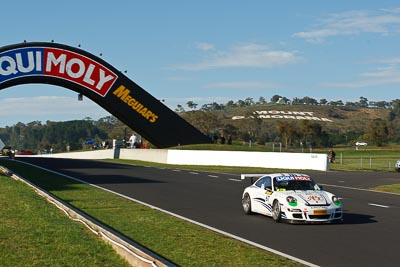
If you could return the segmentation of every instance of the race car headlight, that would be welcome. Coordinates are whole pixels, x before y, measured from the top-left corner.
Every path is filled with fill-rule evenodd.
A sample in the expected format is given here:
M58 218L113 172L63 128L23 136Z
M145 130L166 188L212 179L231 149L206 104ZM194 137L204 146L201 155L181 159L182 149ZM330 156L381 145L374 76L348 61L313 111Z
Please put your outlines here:
M289 205L292 206L297 206L297 199L291 196L288 196L286 199Z
M337 206L341 206L341 202L339 198L336 196L332 196L332 200L335 205Z

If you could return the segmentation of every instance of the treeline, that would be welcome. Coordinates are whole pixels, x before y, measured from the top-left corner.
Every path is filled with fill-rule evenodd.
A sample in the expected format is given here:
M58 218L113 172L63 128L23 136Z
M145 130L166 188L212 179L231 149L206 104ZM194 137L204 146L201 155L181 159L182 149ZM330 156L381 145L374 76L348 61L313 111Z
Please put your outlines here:
M248 107L258 105L278 104L295 105L315 105L326 106L341 107L376 108L390 108L394 105L400 106L400 99L396 99L391 101L369 101L366 97L361 96L358 102L352 102L348 101L344 102L341 100L330 101L324 98L318 100L311 97L306 96L301 98L296 97L291 100L285 96L275 95L271 97L269 102L261 95L257 101L249 97L243 100L235 101L231 100L224 104L220 103L213 102L208 104L204 104L198 109L204 111L210 111L221 110L238 107ZM192 101L188 101L186 104L190 110L196 110L199 105ZM186 112L185 107L180 104L178 104L175 110L177 112Z
M297 147L325 147L341 145L354 145L355 141L364 141L379 146L383 146L389 143L400 143L400 98L389 102L379 101L380 104L372 103L362 96L359 102L351 104L339 105L321 100L317 103L310 98L293 99L290 103L305 105L315 111L323 111L328 118L336 119L335 123L324 123L306 120L299 121L291 120L265 120L252 116L252 112L262 106L276 108L277 102L287 101L284 97L275 94L268 103L262 97L256 102L249 98L235 102L231 101L223 105L214 103L208 104L197 110L197 104L189 100L187 104L191 111L180 110L178 113L185 119L205 134L211 136L224 134L226 136L230 135L234 142L250 142L262 144L269 142L282 143L286 148ZM0 137L6 145L10 145L19 150L29 149L35 152L43 149L57 152L69 150L78 150L90 147L84 144L88 139L100 144L113 139L128 140L132 130L113 116L109 116L96 121L89 118L79 120L60 122L48 121L44 123L36 121L25 124L21 122L4 128L0 128ZM361 108L381 108L371 111L381 111L368 119L363 119L362 115L366 113ZM232 120L232 114L239 114L244 116L248 119ZM341 122L340 126L336 122Z
M88 148L85 142L90 139L100 144L104 141L115 139L121 139L126 138L128 128L114 117L110 116L95 121L89 118L82 120L77 120L61 122L48 121L43 124L39 121L35 121L25 124L20 122L12 126L8 126L4 128L0 128L0 137L5 144L12 146L19 151L29 149L35 152L45 150L49 151L51 149L56 152L66 151L67 147L71 150L78 150Z

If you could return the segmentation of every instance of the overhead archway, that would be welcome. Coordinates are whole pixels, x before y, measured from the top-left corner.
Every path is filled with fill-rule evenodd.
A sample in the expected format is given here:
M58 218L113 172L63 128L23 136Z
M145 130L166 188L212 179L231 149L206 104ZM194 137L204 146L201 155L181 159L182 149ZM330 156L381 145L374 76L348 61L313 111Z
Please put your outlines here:
M122 73L99 57L78 48L56 43L38 42L29 42L0 47L0 90L13 86L21 84L39 83L56 85L72 90L89 98L95 102L157 147L162 148L180 145L210 143L209 138L139 86Z

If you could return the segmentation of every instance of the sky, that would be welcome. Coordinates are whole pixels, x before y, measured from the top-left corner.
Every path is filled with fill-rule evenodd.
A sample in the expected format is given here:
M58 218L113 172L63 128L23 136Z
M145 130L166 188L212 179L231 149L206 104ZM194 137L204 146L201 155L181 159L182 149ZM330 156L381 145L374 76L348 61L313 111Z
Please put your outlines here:
M329 101L358 102L362 96L371 101L389 101L400 98L397 94L400 86L400 2L383 0L333 1L312 0L304 1L276 1L258 0L246 1L218 0L186 1L182 0L158 1L115 0L111 1L68 1L22 0L18 1L3 1L1 8L1 26L0 47L25 41L53 42L80 47L93 55L102 55L103 59L118 69L125 71L128 77L173 110L180 104L187 109L187 102L192 101L199 106L214 102L225 104L230 100L236 101L250 97L256 102L261 96L268 100L276 94L290 99L308 96L318 100L325 98ZM11 126L19 122L28 123L34 121L61 121L90 118L95 120L111 115L89 99L77 102L77 93L65 88L41 84L25 84L0 90L0 127Z

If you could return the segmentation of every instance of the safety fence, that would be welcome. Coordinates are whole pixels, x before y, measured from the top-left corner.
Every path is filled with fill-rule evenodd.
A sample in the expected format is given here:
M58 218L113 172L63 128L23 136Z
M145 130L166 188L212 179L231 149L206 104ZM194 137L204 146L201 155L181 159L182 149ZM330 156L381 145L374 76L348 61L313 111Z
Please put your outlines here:
M395 165L397 160L400 160L400 155L398 158L392 157L386 157L382 156L372 157L373 156L368 157L346 156L342 153L338 153L336 157L335 163L331 164L331 169L343 167L346 167L346 169L363 170L389 171L396 171Z

